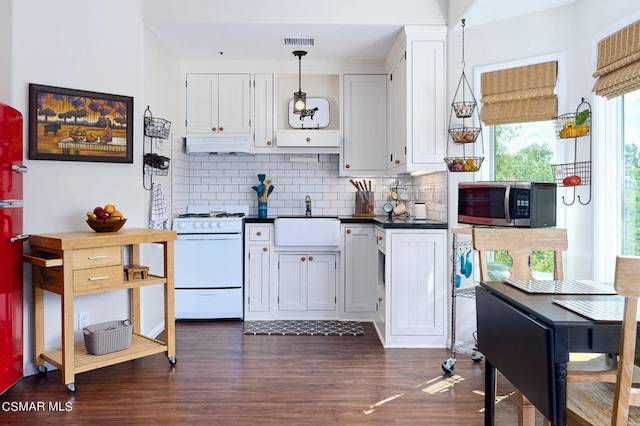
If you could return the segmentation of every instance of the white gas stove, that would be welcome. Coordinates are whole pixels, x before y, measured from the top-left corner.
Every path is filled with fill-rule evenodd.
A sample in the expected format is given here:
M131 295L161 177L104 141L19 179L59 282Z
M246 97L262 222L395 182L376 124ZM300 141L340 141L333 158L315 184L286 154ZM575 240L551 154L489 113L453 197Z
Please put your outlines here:
M178 233L175 245L175 318L180 319L243 319L243 221L249 210L249 206L231 205L229 206L189 206L186 214L174 218L172 228Z

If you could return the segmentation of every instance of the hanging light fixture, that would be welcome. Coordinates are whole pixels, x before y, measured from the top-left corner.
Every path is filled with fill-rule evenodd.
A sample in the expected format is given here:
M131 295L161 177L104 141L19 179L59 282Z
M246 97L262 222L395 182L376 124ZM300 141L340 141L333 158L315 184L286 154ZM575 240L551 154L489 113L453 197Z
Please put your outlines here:
M293 105L293 110L294 114L303 114L306 108L306 93L301 91L301 58L308 53L305 51L293 51L293 55L297 56L299 60L299 88L298 92L294 92Z

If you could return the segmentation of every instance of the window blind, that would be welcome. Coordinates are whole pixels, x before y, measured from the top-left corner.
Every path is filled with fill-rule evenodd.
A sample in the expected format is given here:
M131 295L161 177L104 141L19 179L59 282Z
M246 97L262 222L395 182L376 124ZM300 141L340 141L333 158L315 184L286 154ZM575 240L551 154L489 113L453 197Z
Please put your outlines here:
M557 61L550 61L545 63L490 72L481 75L482 92L481 103L482 101L481 120L487 125L493 125L550 120L557 116L557 97L555 93L555 89L557 78Z
M640 20L630 25L602 40L598 44L598 54L597 69L593 75L598 79L592 90L597 94L611 99L629 92L640 89Z

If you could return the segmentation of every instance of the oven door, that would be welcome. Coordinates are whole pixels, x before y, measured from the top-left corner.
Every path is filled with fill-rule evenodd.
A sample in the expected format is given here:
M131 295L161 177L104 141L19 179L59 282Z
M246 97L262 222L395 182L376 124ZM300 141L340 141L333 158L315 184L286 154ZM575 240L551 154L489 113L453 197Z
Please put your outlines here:
M234 234L179 234L175 243L175 260L174 264L175 278L175 288L242 288L243 282L243 257L242 234L236 233Z

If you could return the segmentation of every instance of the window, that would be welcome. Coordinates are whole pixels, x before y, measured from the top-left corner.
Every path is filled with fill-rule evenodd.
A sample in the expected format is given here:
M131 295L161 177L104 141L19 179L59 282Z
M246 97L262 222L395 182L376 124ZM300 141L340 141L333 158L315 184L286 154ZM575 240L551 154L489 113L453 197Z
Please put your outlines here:
M501 125L491 126L489 130L489 142L492 148L493 180L500 181L514 181L555 182L555 174L553 165L555 161L555 129L552 121L537 122ZM531 261L532 269L536 278L545 279L553 279L554 264L553 257L553 252L534 252ZM494 274L504 273L511 264L511 260L506 252L495 252L493 261L488 263L489 269L495 270Z
M640 256L640 131L640 90L622 96L622 134L624 162L624 169L622 189L622 242L621 253L626 255Z

